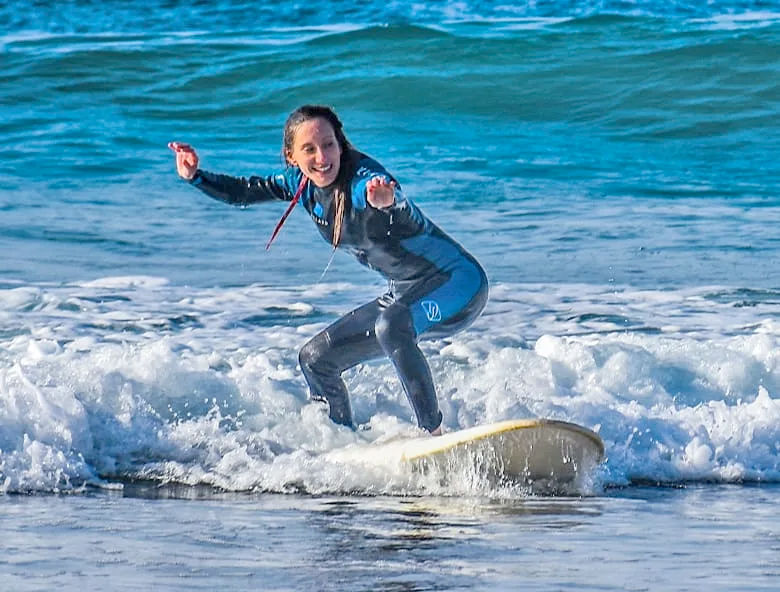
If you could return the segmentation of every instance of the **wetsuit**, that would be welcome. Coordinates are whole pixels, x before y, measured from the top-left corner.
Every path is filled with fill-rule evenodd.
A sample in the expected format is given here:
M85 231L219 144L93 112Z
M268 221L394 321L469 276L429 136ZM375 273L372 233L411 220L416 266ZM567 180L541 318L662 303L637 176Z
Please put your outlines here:
M387 355L393 363L421 427L433 432L442 420L429 367L416 342L422 337L448 336L470 324L484 308L489 294L486 273L473 257L429 220L412 202L405 198L400 186L396 184L394 205L379 210L366 202L366 183L377 175L394 180L381 165L366 155L354 152L355 169L346 202L339 247L352 252L359 262L383 275L388 281L388 290L385 294L347 314L310 340L300 351L299 360L313 399L328 401L330 419L339 424L352 425L352 414L346 387L341 377L342 372L364 361ZM290 201L301 184L302 174L299 168L291 166L279 173L265 177L237 178L198 170L192 182L211 197L236 205L243 205L276 199ZM335 206L332 188L319 188L309 181L301 194L301 202L316 224L324 239L331 243Z

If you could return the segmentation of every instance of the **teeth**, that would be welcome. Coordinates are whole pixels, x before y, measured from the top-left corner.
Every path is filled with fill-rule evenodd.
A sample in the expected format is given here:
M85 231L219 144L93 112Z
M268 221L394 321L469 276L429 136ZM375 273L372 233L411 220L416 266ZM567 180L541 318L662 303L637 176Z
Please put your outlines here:
M320 167L313 167L314 170L320 172L328 172L332 167L332 165L326 165L328 166Z

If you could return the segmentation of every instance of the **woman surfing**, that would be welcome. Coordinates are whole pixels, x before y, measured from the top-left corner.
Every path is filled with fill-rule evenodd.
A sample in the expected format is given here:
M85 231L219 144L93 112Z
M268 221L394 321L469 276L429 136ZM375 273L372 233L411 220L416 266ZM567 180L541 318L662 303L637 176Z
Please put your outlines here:
M400 184L381 164L352 146L344 134L342 123L331 108L317 105L303 105L288 116L283 133L284 170L266 176L236 177L201 170L198 155L190 145L173 141L168 145L176 154L177 174L211 197L236 206L278 200L291 202L270 238L268 248L294 206L299 200L315 223L322 237L333 247L351 252L360 263L380 273L388 282L387 292L350 312L313 337L300 349L299 362L313 399L328 402L330 419L339 424L354 427L348 391L340 375L346 370L362 362L383 357L392 362L416 416L418 425L436 436L441 433L442 418L429 365L418 346L419 339L449 336L471 324L484 308L488 298L488 281L484 270L472 255L435 225L404 194Z

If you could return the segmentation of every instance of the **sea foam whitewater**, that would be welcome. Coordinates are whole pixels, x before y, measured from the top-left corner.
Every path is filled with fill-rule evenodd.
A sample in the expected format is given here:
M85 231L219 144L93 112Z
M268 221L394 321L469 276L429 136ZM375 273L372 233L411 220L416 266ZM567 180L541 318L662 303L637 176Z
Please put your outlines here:
M91 485L111 487L130 478L212 485L228 490L388 493L464 493L478 483L432 484L403 472L377 473L330 463L322 453L345 446L416 432L411 412L389 363L369 363L348 374L359 432L332 425L320 405L307 400L305 384L296 366L298 346L348 306L358 304L359 285L333 284L287 289L257 285L216 289L183 289L155 278L119 277L82 284L7 288L0 293L4 331L2 342L2 486L5 491L64 491ZM488 311L469 331L450 339L423 343L437 380L447 430L516 417L552 417L593 427L605 441L608 457L597 486L622 485L632 482L772 482L780 479L778 462L780 359L777 294L731 292L713 287L671 291L604 290L584 285L537 286L501 284L494 286Z

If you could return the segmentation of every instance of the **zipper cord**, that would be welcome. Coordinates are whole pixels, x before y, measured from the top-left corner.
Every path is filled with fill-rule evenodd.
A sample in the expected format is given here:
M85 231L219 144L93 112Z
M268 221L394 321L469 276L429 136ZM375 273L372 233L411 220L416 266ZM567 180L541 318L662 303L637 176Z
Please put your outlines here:
M298 188L289 206L277 224L265 248L267 250L268 250L281 229L287 218L298 202L309 179L303 174Z

